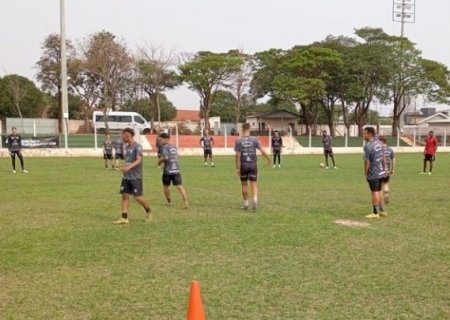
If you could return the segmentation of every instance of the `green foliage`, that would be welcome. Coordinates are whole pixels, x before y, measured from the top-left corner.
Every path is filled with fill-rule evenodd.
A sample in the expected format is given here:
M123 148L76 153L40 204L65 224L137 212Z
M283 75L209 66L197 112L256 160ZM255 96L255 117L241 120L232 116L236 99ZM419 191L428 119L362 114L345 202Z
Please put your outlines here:
M25 77L13 74L14 75L7 75L0 79L0 118L13 117L39 117L46 106L48 102L44 93L36 87L36 85L32 81Z
M134 111L139 113L147 119L154 120L157 116L158 112L157 107L153 101L147 98L131 101L123 106L121 109L123 111ZM160 101L161 121L170 121L176 117L176 113L177 111L173 104L170 102L164 94L160 94Z
M220 116L222 122L234 122L236 118L236 113L235 108L237 101L233 94L228 91L218 90L213 95L213 101L211 105L211 111L210 116L212 117L216 116Z

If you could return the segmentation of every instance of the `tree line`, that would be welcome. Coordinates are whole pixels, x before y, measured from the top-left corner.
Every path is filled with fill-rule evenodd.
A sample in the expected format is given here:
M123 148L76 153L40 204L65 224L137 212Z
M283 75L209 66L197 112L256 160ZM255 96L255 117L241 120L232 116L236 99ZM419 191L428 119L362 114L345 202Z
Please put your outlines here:
M346 127L355 124L361 129L369 122L373 103L389 105L392 111L392 133L396 136L402 115L414 97L421 95L429 102L450 103L450 71L444 64L424 58L413 42L406 38L390 35L378 28L363 28L355 30L354 37L330 36L323 40L306 45L299 45L287 50L274 48L250 55L239 49L221 53L202 51L192 54L178 54L160 47L144 46L132 52L124 41L108 31L97 32L75 44L67 40L70 117L83 119L88 130L93 109L108 110L131 110L140 112L153 123L170 120L176 115L176 110L164 93L184 84L199 95L200 111L207 125L210 116L222 116L225 121L241 122L247 113L285 109L299 113L303 124L309 129L325 121L333 135L337 116L341 117ZM52 115L62 117L60 103L61 99L59 34L50 34L42 44L42 55L36 64L38 81L43 93L30 81L20 76L10 75L0 79L0 116L36 116L45 104L54 106L47 111Z

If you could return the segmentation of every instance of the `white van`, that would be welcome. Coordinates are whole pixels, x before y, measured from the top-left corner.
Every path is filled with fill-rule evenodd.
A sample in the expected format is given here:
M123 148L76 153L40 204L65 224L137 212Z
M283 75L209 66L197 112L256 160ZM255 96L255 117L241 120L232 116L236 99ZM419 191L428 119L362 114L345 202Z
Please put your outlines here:
M133 112L109 111L107 113L108 121L108 125L109 131L119 131L129 127L140 133L149 134L151 130L150 124L139 113ZM97 132L98 133L105 133L106 130L104 113L101 111L94 111L93 116L93 125Z

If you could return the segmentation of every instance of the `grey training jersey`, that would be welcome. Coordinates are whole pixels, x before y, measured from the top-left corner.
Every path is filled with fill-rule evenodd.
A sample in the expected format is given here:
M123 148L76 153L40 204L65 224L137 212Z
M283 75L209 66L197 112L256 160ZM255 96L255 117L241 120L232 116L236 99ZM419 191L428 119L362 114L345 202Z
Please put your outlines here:
M324 150L328 150L332 149L332 137L329 135L327 135L323 137L322 141Z
M395 157L393 149L388 146L384 146L383 144L383 149L385 157L386 165L386 171L389 173L391 169L391 167L393 160Z
M109 139L108 139L103 142L103 150L104 154L112 154L113 152L113 142Z
M370 162L367 178L369 180L376 180L384 178L388 175L386 168L386 163L385 156L382 143L378 140L375 139L365 144L364 149L364 159Z
M133 142L133 143L129 145L125 145L124 151L125 151L124 159L126 165L131 164L136 161L139 156L143 157L143 152L142 147L139 143L135 142ZM124 173L123 178L126 180L137 180L142 179L142 161L141 164L140 164L129 171Z
M179 174L180 172L180 167L178 161L178 155L176 147L170 144L165 144L162 149L162 157L167 159L164 163L164 174L170 174L168 175Z
M113 144L114 148L116 154L123 154L124 152L124 143L122 139L120 138L116 140L115 140Z
M203 136L200 140L200 141L202 144L204 150L212 150L213 138L209 136Z
M273 151L280 151L283 145L281 137L277 137L273 136L271 142Z
M260 150L261 146L259 141L256 137L250 136L244 136L240 138L239 138L236 142L234 150L237 152L241 153L241 155L240 159L241 163L256 163L257 159L257 149Z
M20 151L22 147L21 142L21 136L17 134L12 134L7 137L7 142L9 151L14 152L18 152Z

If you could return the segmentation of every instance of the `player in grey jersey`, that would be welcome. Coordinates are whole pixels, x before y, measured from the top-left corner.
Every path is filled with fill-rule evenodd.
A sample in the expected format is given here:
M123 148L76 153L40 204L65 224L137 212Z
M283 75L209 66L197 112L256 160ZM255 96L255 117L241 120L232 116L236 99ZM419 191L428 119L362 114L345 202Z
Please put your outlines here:
M388 204L390 201L390 177L394 175L395 171L395 166L396 162L395 155L393 149L388 146L387 144L387 140L385 136L380 136L379 139L381 142L383 146L383 150L385 157L385 163L387 175L383 180L382 183L382 192L383 200L384 204ZM388 213L384 212L385 216Z
M105 169L108 169L108 165L110 165L112 169L114 169L113 160L113 151L114 147L113 146L113 142L111 141L110 134L108 133L105 134L105 139L103 143L103 156L105 164Z
M114 169L118 171L124 159L124 144L122 138L117 138L113 143L114 151L115 155L114 156Z
M337 167L335 163L334 152L333 154L332 143L332 138L331 136L327 134L326 130L324 130L323 133L322 140L326 165L325 169L329 169L329 164L328 157L330 157L332 161L333 167L335 169L337 169Z
M378 218L385 215L381 193L383 180L389 175L386 169L386 160L382 143L377 139L375 139L375 131L373 127L366 127L364 130L364 139L366 143L364 147L364 172L370 188L372 196L373 212L365 217L368 218Z
M112 223L115 224L128 224L129 222L128 218L129 202L130 195L133 195L135 199L144 209L146 213L146 222L150 222L152 218L151 214L151 210L148 202L143 195L143 175L142 171L143 163L143 153L142 146L138 143L134 141L134 130L130 128L127 128L122 131L122 138L125 144L125 164L120 169L123 173L123 177L121 185L120 192L122 195L122 217Z
M8 145L8 148L12 161L13 172L15 175L16 171L16 156L19 158L23 174L24 173L28 173L28 172L24 167L24 162L23 157L21 152L22 146L22 140L21 136L17 134L17 130L14 126L12 129L12 134L7 137L6 141Z
M169 205L171 204L170 185L173 184L178 190L183 200L184 206L184 210L188 208L187 194L183 185L180 168L178 161L178 155L176 147L170 144L170 137L166 132L160 135L163 143L161 156L158 162L158 166L164 164L163 171L162 180L164 192L166 200Z
M214 167L213 157L212 153L212 149L214 145L214 139L210 136L209 135L208 130L204 130L204 134L200 140L200 146L203 148L204 152L204 162L205 168L208 164L208 156L212 168L213 167Z
M270 159L266 151L261 146L257 138L250 136L250 125L247 123L243 125L243 136L236 141L235 148L235 152L236 174L240 177L242 190L243 204L242 209L247 210L249 206L248 197L248 181L250 181L253 198L253 210L256 211L258 202L258 190L257 179L258 175L257 162L257 150L259 150L267 160L269 166L271 162Z

